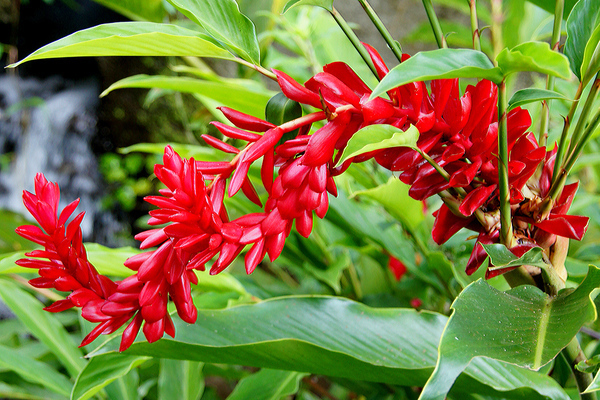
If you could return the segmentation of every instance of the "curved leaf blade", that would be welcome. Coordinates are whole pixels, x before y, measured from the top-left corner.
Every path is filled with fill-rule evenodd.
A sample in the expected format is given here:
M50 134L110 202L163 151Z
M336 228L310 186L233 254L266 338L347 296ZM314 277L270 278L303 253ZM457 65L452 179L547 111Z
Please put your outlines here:
M552 50L547 42L527 42L516 46L510 50L506 49L500 52L496 58L499 67L505 76L515 72L526 71L530 71L537 72L554 76L564 79L569 79L571 75L568 59L562 54Z
M161 22L165 13L162 3L162 0L94 0L94 1L107 7L123 15L132 20L140 21Z
M286 13L290 9L297 6L304 5L309 5L322 7L328 11L333 11L333 0L289 0L285 5L283 9L282 14Z
M431 400L444 399L456 378L473 359L479 357L487 357L512 363L532 369L538 369L553 359L571 340L577 333L583 324L596 318L596 308L590 298L591 292L600 285L600 268L590 267L586 278L576 290L563 290L555 297L550 297L533 286L520 286L505 293L497 291L480 279L469 286L457 297L452 306L454 311L448 322L440 343L438 360L435 371L425 386L419 398Z
M255 28L251 20L241 13L237 3L233 0L168 0L171 4L187 17L204 28L207 33L242 57L244 59L257 65L260 65L260 51Z
M71 395L71 400L85 400L90 398L106 386L117 379L125 375L132 369L140 365L149 359L149 357L139 357L115 353L108 354L104 360L96 359L91 359L76 379Z
M342 155L338 164L342 164L347 160L358 155L381 149L402 146L415 148L418 139L419 133L415 126L410 126L408 130L404 131L391 125L380 124L382 125L370 125L361 129L351 137L343 151Z
M569 60L571 68L581 82L585 74L582 68L585 50L595 29L600 22L600 0L579 0L572 9L567 19L567 35L564 48L564 53Z
M199 310L197 323L190 325L174 318L177 331L175 340L165 338L150 345L140 339L129 348L125 354L243 365L314 373L347 378L404 385L423 385L435 365L437 346L447 319L444 315L427 312L417 312L412 309L376 309L342 298L318 296L293 296L272 299L251 305L244 305L222 310ZM526 393L532 398L568 399L558 384L547 376L496 361L490 360L469 367L453 389L453 393L471 393L474 387L493 393L502 392L503 397L519 399ZM101 360L117 351L119 338L107 342L89 356Z
M204 382L202 374L203 364L195 361L161 359L160 364L160 371L158 381L158 400L165 400L175 399L182 400L195 400L200 399L204 390Z
M583 81L585 85L600 69L600 20L594 30L585 48L583 61L581 67L582 82Z
M228 51L224 49L210 37L192 30L173 25L147 22L120 22L100 25L74 33L49 44L37 50L22 60L8 67L15 67L25 62L39 59L98 56L192 56L230 59L234 58Z
M508 108L509 110L529 103L552 99L572 101L561 94L554 91L544 89L530 88L525 88L527 89L522 89L514 93L508 103Z
M392 69L381 81L373 91L371 98L377 97L394 88L412 82L439 79L459 78L463 77L487 79L499 84L503 77L500 69L494 66L484 53L468 49L445 49L420 52Z
M259 400L278 400L294 394L298 391L300 380L308 374L291 371L274 370L262 368L262 370L240 380L232 393L227 398L227 400L244 400L248 399Z

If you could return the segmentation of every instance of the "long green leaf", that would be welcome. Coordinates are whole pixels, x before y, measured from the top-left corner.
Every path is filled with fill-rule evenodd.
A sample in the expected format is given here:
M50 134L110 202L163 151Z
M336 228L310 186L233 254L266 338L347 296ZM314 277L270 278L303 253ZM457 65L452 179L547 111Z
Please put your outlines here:
M0 367L13 371L19 375L24 379L30 382L39 384L50 390L63 395L68 396L71 391L72 385L67 378L46 364L26 356L19 351L2 345L0 345Z
M531 3L534 4L552 14L553 14L556 6L556 0L527 0ZM567 19L569 13L577 2L577 0L564 0L564 10L563 19Z
M495 67L485 54L478 51L466 49L445 49L420 52L392 69L381 81L373 91L371 98L381 95L391 89L412 82L436 79L459 78L463 77L488 79L498 84L502 79L502 73L499 68Z
M452 306L454 312L448 322L440 343L438 360L435 371L425 386L420 398L429 400L444 399L456 378L475 357L487 357L513 363L527 368L538 369L553 359L571 340L577 333L583 324L596 318L596 309L589 296L593 290L600 285L600 268L590 267L586 278L576 290L563 290L555 297L550 297L533 286L520 286L505 293L497 291L481 280L470 285L457 297Z
M531 88L527 88L516 91L509 101L508 106L509 110L529 103L553 99L573 101L568 99L563 95L554 91L547 90L543 89Z
M132 369L147 361L150 357L141 357L115 353L111 354L107 354L104 360L96 359L98 358L91 359L76 379L71 396L71 400L84 400L90 398L107 385L117 379L125 375Z
M323 8L329 11L333 10L333 0L289 0L285 5L283 9L282 14L286 13L289 10L294 7L302 5L307 5L318 6Z
M158 400L165 400L175 399L182 400L196 400L200 398L204 390L204 381L202 375L203 364L195 361L163 359L160 362L160 371L158 381Z
M145 22L119 22L115 23L105 24L76 32L49 44L37 50L19 62L8 67L14 67L31 60L55 58L99 56L191 56L233 59L232 55L207 35L174 25Z
M417 312L411 309L376 309L342 298L313 296L305 297L300 296L270 299L253 305L245 305L222 310L199 310L197 322L191 326L175 318L177 333L175 340L165 338L151 345L138 339L125 354L220 363L237 364L312 373L402 385L423 385L435 365L437 345L447 320L445 316L428 312ZM520 398L525 393L534 398L566 399L564 393L554 381L546 376L495 361L490 361L467 368L465 378L455 385L454 393L468 393L474 389L503 392L506 398ZM119 344L119 338L108 342L90 355L100 363L107 357L114 356Z
M594 75L600 71L600 20L599 20L585 48L583 61L581 67L582 82L585 84L591 80Z
M592 34L599 23L600 15L600 0L579 0L570 13L567 20L567 37L565 41L564 52L568 58L573 72L581 81L585 74L582 70L582 65L585 51Z
M216 101L220 105L224 105L257 117L264 118L264 114L265 106L273 93L261 87L256 87L256 84L248 85L223 81L216 82L186 77L135 75L121 80L114 83L100 95L105 96L113 90L125 88L156 88L191 93L196 93Z
M343 151L342 155L338 164L342 164L345 161L358 155L385 148L405 146L408 147L415 147L419 136L419 132L415 126L411 126L408 130L404 131L391 125L370 125L361 129L352 136Z
M133 369L124 375L118 378L103 388L107 395L108 399L131 400L139 400L142 396L137 392L140 385L139 376L137 369Z
M133 20L140 21L161 22L165 13L162 3L162 0L94 0L94 1L119 13Z
M505 49L498 54L496 60L504 76L508 75L515 72L526 71L531 71L554 76L565 79L569 79L571 75L568 59L562 54L552 50L547 42L527 42L518 45L509 50Z
M257 65L260 64L260 51L255 28L251 20L241 13L237 4L234 0L168 0L171 4L186 16L196 23L200 25L206 30L208 34L227 46L244 59Z
M14 283L4 279L0 279L0 296L4 302L19 319L29 330L31 334L43 342L65 367L72 377L76 376L86 363L82 358L82 353L59 321L52 315L42 309L40 302L27 292L21 289Z
M279 400L294 394L298 391L300 380L308 374L291 371L265 369L242 379L235 388L233 392L227 397L227 400Z

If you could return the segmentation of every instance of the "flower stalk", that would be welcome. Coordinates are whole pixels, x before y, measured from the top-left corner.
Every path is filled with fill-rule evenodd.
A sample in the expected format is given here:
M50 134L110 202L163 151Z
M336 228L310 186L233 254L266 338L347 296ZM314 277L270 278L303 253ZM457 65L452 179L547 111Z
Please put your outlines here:
M470 12L470 18L472 34L473 46L473 50L481 51L480 32L478 27L477 10L476 6L477 0L469 0Z
M436 41L439 48L446 48L448 47L446 39L444 35L439 21L436 14L431 0L423 0L423 4L428 18L432 28Z

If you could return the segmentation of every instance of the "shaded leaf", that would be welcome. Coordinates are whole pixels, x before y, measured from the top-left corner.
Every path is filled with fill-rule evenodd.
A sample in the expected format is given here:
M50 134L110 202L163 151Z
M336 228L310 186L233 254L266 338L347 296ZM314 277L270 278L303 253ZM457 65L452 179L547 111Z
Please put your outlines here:
M339 162L340 165L345 161L358 155L381 149L404 146L409 147L415 147L418 139L419 133L416 127L411 125L410 128L404 131L391 125L382 124L378 125L370 125L361 129L352 136L344 149Z
M284 94L280 92L271 97L268 102L265 109L265 120L275 125L279 126L285 123L298 118L302 117L302 108L300 103L287 98ZM276 146L281 144L288 140L296 137L299 129L288 132L286 132L278 142Z
M564 53L569 60L571 69L582 82L585 72L582 67L585 52L592 35L598 25L600 17L600 1L596 0L579 0L568 15L567 24L567 35L564 47ZM597 38L596 43L591 45L592 48L596 48Z
M445 316L429 312L417 312L411 309L376 309L342 298L314 296L273 298L250 306L244 305L223 310L199 310L197 323L189 325L174 317L177 332L175 340L165 338L150 345L140 337L125 354L176 359L184 359L214 363L237 364L320 374L401 385L423 385L435 364L437 345L447 320ZM502 391L505 398L520 398L525 393L535 399L537 394L554 399L566 399L560 387L549 377L495 361L487 361L468 366L465 377L454 387L455 393L470 393L474 388L491 391ZM114 338L89 355L100 362L115 354L119 345L119 338Z
M591 36L585 48L583 61L581 67L582 82L583 81L585 85L596 73L600 71L600 17L598 23Z
M4 279L0 279L0 296L3 301L36 338L43 342L65 367L72 377L76 376L86 364L82 358L82 354L73 340L68 334L66 330L55 316L43 310L40 302L27 292L20 288L14 283Z
M552 14L554 13L555 8L556 4L555 0L527 0L531 3L534 4ZM577 2L579 0L564 0L564 10L563 19L567 19L569 13Z
M254 25L251 20L241 13L237 4L234 0L168 0L171 4L187 17L204 28L207 33L225 45L236 53L242 58L257 65L260 65L260 52L258 42Z
M145 22L119 22L115 23L105 24L76 32L49 44L37 50L22 60L8 67L15 67L25 62L38 59L99 56L191 56L233 59L232 55L207 35L174 25Z
M508 110L530 103L535 102L546 100L555 99L563 100L572 101L561 94L554 91L547 90L543 89L531 88L525 88L527 89L522 89L514 93L514 94L510 99L508 103Z
M162 0L94 0L94 1L119 13L132 20L156 22L161 22L165 13L162 3Z
M263 368L261 371L244 378L238 383L234 390L227 398L227 400L245 400L249 399L258 400L278 400L294 394L298 391L300 380L308 374L299 372L289 371L275 370Z
M204 380L202 376L202 372L203 364L195 361L161 359L160 362L160 371L158 381L158 400L165 400L175 399L180 400L196 400L200 398L204 390Z
M135 272L124 266L124 262L130 257L140 253L141 251L132 247L110 248L94 243L86 243L85 247L88 257L88 259L101 275L105 275L119 277L126 277L134 274Z
M104 389L109 399L128 400L138 400L144 397L138 393L138 388L140 385L137 369L133 369L123 376L118 378L106 386Z
M452 306L454 311L448 322L440 343L438 361L434 372L421 393L420 399L444 399L455 379L475 357L487 357L512 363L529 368L538 369L552 360L571 340L577 333L583 324L596 318L596 309L590 298L591 292L600 285L600 269L590 266L587 277L576 290L562 290L556 297L551 297L533 286L520 286L507 292L501 292L489 286L486 282L479 280L470 285L457 297Z
M333 0L289 0L285 5L283 9L282 14L287 12L291 8L301 5L309 5L318 6L323 8L329 11L333 11Z
M511 252L504 244L481 244L490 257L490 262L494 267L490 270L514 267L524 265L528 265L537 266L541 268L547 268L549 264L544 261L543 254L543 250L539 247L533 247L520 257L518 257Z
M71 396L71 400L84 400L90 398L107 385L120 377L125 376L131 369L140 365L149 359L149 357L139 357L116 353L108 354L103 360L95 358L91 359L76 379Z
M24 379L30 382L39 384L50 390L63 395L68 396L71 391L72 385L67 378L46 364L26 356L19 351L6 346L0 345L0 366L16 373Z
M381 95L393 88L412 82L438 79L459 78L463 77L487 79L499 84L502 79L502 73L500 69L494 66L484 53L468 49L445 49L419 52L409 59L396 66L384 77L371 94L371 99Z
M571 75L568 59L562 54L552 50L547 42L527 42L518 45L510 50L506 49L502 50L496 58L497 63L503 74L505 76L515 72L526 71L532 71L550 75L565 79L569 79Z

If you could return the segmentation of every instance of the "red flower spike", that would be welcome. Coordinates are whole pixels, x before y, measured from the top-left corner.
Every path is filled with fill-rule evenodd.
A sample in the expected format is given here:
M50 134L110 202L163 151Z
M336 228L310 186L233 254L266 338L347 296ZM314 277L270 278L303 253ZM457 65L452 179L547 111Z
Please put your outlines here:
M277 80L280 87L285 96L290 99L297 102L310 105L321 110L322 107L320 98L318 94L309 90L294 80L288 75L283 72L273 69L272 72L277 76Z
M263 120L252 116L227 107L221 106L223 107L217 107L224 115L229 121L239 128L256 132L264 132L276 126L271 123Z

